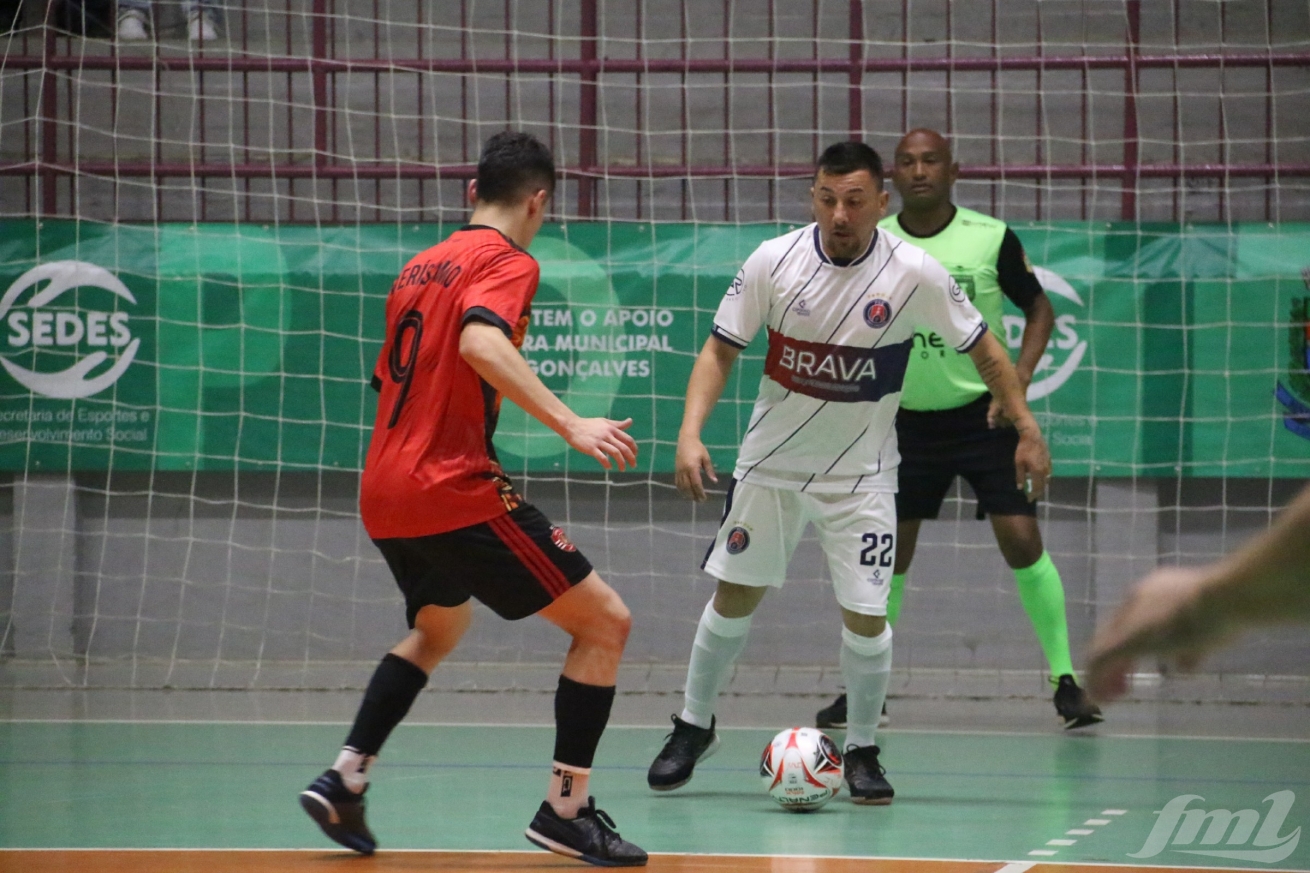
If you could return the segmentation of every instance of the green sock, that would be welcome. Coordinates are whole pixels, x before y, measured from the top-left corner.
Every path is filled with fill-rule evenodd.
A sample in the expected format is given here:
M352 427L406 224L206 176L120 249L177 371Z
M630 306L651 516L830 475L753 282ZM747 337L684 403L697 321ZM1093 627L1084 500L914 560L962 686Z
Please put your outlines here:
M1063 587L1059 573L1048 553L1044 550L1041 556L1032 566L1013 570L1017 584L1019 597L1032 625L1048 663L1052 677L1074 673L1070 653Z
M886 618L888 624L894 626L897 621L901 607L902 598L907 577L907 573L893 575L889 591Z

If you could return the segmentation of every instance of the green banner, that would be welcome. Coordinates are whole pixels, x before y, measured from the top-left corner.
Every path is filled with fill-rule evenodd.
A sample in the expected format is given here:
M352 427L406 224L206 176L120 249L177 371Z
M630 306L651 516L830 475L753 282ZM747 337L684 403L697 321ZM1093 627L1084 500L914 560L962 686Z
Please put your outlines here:
M13 220L0 226L0 468L11 470L359 469L371 427L375 394L366 386L382 339L385 293L404 262L452 230L440 225L317 227L213 224L147 226ZM1029 396L1053 450L1058 475L1306 476L1310 474L1309 225L1154 226L1066 223L1015 225L1055 306L1058 324ZM524 355L543 380L581 414L633 418L644 471L670 473L685 387L721 296L742 262L758 243L789 228L780 225L578 224L545 227L531 249L543 268ZM597 470L593 461L567 451L559 438L506 403L496 440L508 470L543 473ZM756 391L764 352L760 341L746 351L704 434L720 470L729 470ZM1023 320L1011 311L1002 327L1012 349L1018 346Z

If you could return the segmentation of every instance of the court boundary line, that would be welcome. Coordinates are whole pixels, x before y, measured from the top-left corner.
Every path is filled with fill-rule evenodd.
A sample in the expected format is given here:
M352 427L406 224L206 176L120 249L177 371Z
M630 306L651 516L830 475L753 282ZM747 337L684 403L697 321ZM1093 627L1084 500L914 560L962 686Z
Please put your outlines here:
M1264 742L1294 744L1310 744L1310 738L1165 734L1077 733L1063 731L1000 731L924 728L906 728L888 727L879 729L879 733L960 736L1046 737L1064 736L1091 739L1156 740L1161 739L1236 742ZM349 727L353 722L349 720L175 719L141 718L0 718L0 724L135 724L317 726ZM431 727L524 728L555 728L553 723L464 722L415 721L406 720L403 725ZM606 730L668 730L664 725L608 724ZM715 728L719 732L774 730L774 726L729 725Z
M862 861L898 861L982 864L998 864L997 873L1012 865L1054 865L1092 868L1105 867L1134 869L1153 868L1180 873L1296 873L1305 873L1304 869L1290 868L1206 867L1149 865L1102 861L1071 861L1051 859L1015 860L968 858L940 858L903 856L785 854L705 852L649 852L652 857L668 856L699 857L845 860ZM342 854L328 849L275 847L271 848L243 847L234 848L200 847L0 847L0 853L17 852L131 852L174 853L227 852L231 853ZM538 853L528 849L496 849L480 850L435 848L431 849L398 848L385 850L385 854L524 854L548 857L550 853Z

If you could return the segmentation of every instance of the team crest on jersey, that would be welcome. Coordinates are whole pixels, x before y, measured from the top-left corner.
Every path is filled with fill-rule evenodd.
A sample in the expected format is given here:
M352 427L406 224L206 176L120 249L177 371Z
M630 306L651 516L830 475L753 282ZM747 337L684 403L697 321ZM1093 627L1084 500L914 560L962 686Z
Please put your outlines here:
M730 554L739 554L747 549L750 543L750 537L748 532L743 526L736 526L729 533L725 546L726 551Z
M573 543L569 540L564 531L560 528L556 526L552 526L551 531L551 537L552 541L556 547L565 552L576 552L577 550Z
M872 298L863 310L863 318L869 326L876 329L883 328L892 320L892 308L889 302L881 298Z
M951 275L948 287L949 295L954 302L962 304L966 299L973 300L975 296L974 278L970 276L959 276Z

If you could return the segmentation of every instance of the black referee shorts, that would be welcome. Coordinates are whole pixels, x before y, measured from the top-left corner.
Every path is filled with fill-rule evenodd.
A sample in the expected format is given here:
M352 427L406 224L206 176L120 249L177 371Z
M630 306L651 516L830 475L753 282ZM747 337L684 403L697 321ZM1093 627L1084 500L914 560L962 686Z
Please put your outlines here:
M980 514L1036 516L1036 507L1016 485L1014 455L1018 442L1018 432L1013 427L990 429L986 424L991 395L985 394L973 402L953 409L923 412L900 409L896 423L901 461L898 474L899 488L896 498L898 520L929 520L937 518L943 501L956 476L964 477L977 497Z
M473 596L504 618L515 621L538 612L587 577L594 569L586 557L535 507L524 503L507 514L480 524L423 537L375 539L405 598L407 622L412 629L418 611L425 605L459 606Z

